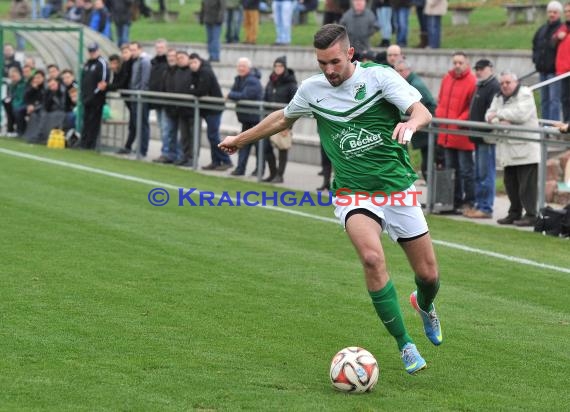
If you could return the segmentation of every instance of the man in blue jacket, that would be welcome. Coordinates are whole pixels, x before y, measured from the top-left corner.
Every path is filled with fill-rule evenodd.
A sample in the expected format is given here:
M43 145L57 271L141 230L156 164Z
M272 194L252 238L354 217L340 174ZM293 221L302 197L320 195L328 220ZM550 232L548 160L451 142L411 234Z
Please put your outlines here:
M252 67L251 60L245 57L241 57L237 63L237 71L238 75L235 78L234 83L227 97L229 99L238 102L243 100L254 101L261 101L263 98L263 88L260 80L261 75L257 69ZM243 132L253 127L260 122L260 114L251 112L258 106L237 103L236 111L238 120L242 125L242 132ZM245 172L249 155L252 145L248 144L240 149L238 155L238 165L230 174L234 176L243 176ZM256 150L259 155L260 151L258 143L256 143Z

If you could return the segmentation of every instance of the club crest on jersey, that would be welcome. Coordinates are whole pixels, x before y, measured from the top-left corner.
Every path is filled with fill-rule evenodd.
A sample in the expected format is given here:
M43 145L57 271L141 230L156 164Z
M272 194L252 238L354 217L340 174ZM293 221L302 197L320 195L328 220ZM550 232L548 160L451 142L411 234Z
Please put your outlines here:
M354 86L354 96L355 100L359 101L364 99L366 95L366 84L364 83L359 83Z

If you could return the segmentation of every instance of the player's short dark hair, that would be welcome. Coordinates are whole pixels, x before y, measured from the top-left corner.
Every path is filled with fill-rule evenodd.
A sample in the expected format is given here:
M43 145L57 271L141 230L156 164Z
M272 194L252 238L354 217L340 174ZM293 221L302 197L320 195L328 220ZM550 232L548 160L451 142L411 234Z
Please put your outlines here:
M314 36L313 46L317 49L323 50L327 49L335 44L340 41L344 41L347 45L349 44L348 35L346 29L343 25L335 24L326 24L319 29Z

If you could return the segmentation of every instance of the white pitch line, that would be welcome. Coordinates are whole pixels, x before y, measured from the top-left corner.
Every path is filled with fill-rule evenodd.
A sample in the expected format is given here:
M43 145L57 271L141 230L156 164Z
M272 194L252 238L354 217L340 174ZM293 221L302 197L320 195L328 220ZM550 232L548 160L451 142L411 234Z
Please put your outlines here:
M171 184L119 173L63 161L43 157L2 148L0 148L0 153L13 156L83 171L147 185L178 190L180 187ZM433 239L434 244L471 253L473 253L519 264L529 266L570 274L570 268L566 268L547 264L513 256L498 253L482 249L475 248L460 244ZM323 217L290 209L272 206L258 206L262 208L331 223L339 224L337 219ZM200 192L196 190L195 193L199 194ZM219 199L221 196L214 196ZM231 200L237 203L236 199Z

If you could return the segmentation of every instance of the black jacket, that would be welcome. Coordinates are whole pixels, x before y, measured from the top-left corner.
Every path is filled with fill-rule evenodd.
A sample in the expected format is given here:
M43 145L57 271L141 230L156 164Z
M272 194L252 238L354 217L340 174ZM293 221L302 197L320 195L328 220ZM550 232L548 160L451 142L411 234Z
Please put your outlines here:
M122 62L121 66L118 73L114 73L110 84L107 89L110 91L116 91L122 89L128 89L129 87L130 80L132 69L133 60L129 58L129 60Z
M553 42L552 39L553 35L560 26L562 21L558 20L553 23L547 23L540 27L535 34L532 41L533 47L532 52L533 50L532 58L536 69L539 73L550 74L555 73L555 61L556 57L557 43Z
M37 109L43 107L44 100L45 96L45 88L43 85L38 88L33 88L29 82L24 93L24 98L23 98L25 106L33 105Z
M167 70L164 72L162 82L162 88L163 92L170 93L175 93L175 77L177 69L177 66L168 66ZM172 105L165 105L164 107L168 116L174 117L177 116L177 110L176 106Z
M222 98L223 95L217 78L208 62L201 59L201 64L199 70L193 73L192 72L192 77L190 90L190 94L200 97L205 96L218 97ZM224 110L222 105L219 110L213 109L204 109L200 110L200 116L208 116L214 114L220 113Z
M479 81L477 84L477 88L474 94L470 105L469 116L469 120L484 122L485 120L485 114L491 103L495 95L500 92L500 86L497 79L494 75L483 81ZM482 143L485 141L480 137L470 137L470 140L474 143ZM472 130L478 130L485 131L489 129L480 129L472 128Z
M66 93L65 86L60 85L56 91L48 90L47 88L44 97L44 108L46 112L65 111L65 105L66 101L65 97Z
M190 94L190 90L192 78L192 73L189 67L177 67L177 68L174 74L173 85L174 90L171 92L189 95ZM178 106L176 109L176 113L178 117L193 117L194 111L191 107L187 107Z
M149 91L161 92L163 87L163 80L164 72L168 69L168 65L166 55L161 56L155 56L151 61L151 67L149 83ZM153 104L149 106L152 109L158 109L162 107L161 105Z
M297 90L298 86L294 71L291 69L286 68L284 73L280 76L277 76L273 73L271 74L268 82L265 88L264 97L264 101L268 102L283 103L287 104L291 101Z
M109 82L110 76L110 70L107 63L103 57L100 57L88 60L83 67L83 75L81 84L82 98L84 105L104 105L105 101L106 92L98 89L97 85L101 81Z
M132 0L114 0L110 2L111 6L110 10L114 24L130 24L132 20L132 9L134 1Z

